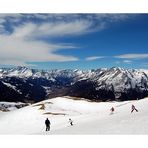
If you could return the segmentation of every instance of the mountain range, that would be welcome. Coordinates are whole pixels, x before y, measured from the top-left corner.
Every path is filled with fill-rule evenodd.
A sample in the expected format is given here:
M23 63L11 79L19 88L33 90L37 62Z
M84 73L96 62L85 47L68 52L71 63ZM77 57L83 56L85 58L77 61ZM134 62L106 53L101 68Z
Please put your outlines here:
M140 99L148 96L148 71L146 70L130 69L126 69L118 67L106 68L102 68L94 70L85 70L87 71L79 70L73 70L69 69L63 70L42 70L32 69L25 67L16 67L12 68L0 68L0 101L19 102L19 101L24 102L38 102L50 98L64 96L68 96L85 98L94 101L115 101L113 100L120 101Z

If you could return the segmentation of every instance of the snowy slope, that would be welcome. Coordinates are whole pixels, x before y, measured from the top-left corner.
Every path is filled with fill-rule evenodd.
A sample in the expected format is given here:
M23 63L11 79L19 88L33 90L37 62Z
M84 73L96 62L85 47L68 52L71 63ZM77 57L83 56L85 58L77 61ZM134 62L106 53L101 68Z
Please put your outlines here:
M148 111L147 105L148 103L148 98L136 101L114 102L103 102L99 103L86 101L81 99L79 100L74 99L70 99L66 97L59 97L48 100L44 101L7 113L0 112L0 134L148 134L148 117L147 119ZM44 120L48 117L51 122L51 132L45 132ZM136 106L139 111L138 113L136 112L130 113L132 103ZM74 126L70 126L68 122L69 117L74 121ZM115 113L110 115L110 109L113 105L115 108Z

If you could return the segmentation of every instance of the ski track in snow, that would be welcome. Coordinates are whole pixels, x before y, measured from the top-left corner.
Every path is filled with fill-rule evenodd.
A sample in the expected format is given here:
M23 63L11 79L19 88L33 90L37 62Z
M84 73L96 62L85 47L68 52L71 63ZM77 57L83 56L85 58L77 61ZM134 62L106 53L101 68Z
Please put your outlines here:
M58 97L44 101L16 110L9 112L0 112L0 134L41 134L45 135L60 134L148 134L148 108L147 106L148 102L148 98L142 99L142 100L119 102L102 102L100 103L90 102L83 100L75 100L62 97ZM45 130L44 120L48 117L51 122L51 131L47 132ZM139 111L140 112L135 112L131 113L131 105L134 104ZM74 126L70 126L68 121L70 117L73 120ZM110 109L112 106L115 108L115 112L112 114L110 113ZM39 108L44 107L44 110ZM49 114L43 114L47 112ZM58 114L60 115L53 115Z

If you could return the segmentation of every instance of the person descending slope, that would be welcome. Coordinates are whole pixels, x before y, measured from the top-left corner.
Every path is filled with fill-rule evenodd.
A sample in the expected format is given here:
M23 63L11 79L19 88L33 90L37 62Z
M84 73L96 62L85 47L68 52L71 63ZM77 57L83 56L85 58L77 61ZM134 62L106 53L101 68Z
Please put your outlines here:
M132 108L131 113L135 110L137 113L138 111L134 105L132 103L131 110Z
M111 114L113 114L115 110L113 106L110 110L111 112Z
M45 120L46 130L46 131L50 131L50 122L48 118Z
M71 126L73 126L73 122L69 117L69 122Z

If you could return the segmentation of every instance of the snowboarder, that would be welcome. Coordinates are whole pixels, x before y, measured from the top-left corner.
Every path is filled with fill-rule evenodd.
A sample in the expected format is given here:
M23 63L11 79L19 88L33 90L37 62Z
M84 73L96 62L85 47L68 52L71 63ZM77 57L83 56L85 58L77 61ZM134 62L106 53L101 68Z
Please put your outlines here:
M134 105L132 103L131 110L132 108L131 113L135 110L137 113L138 111Z
M71 126L73 126L73 122L69 117L69 122Z
M48 118L45 120L46 130L46 131L50 131L50 122Z
M113 114L115 110L113 106L110 110L111 112L111 114Z

